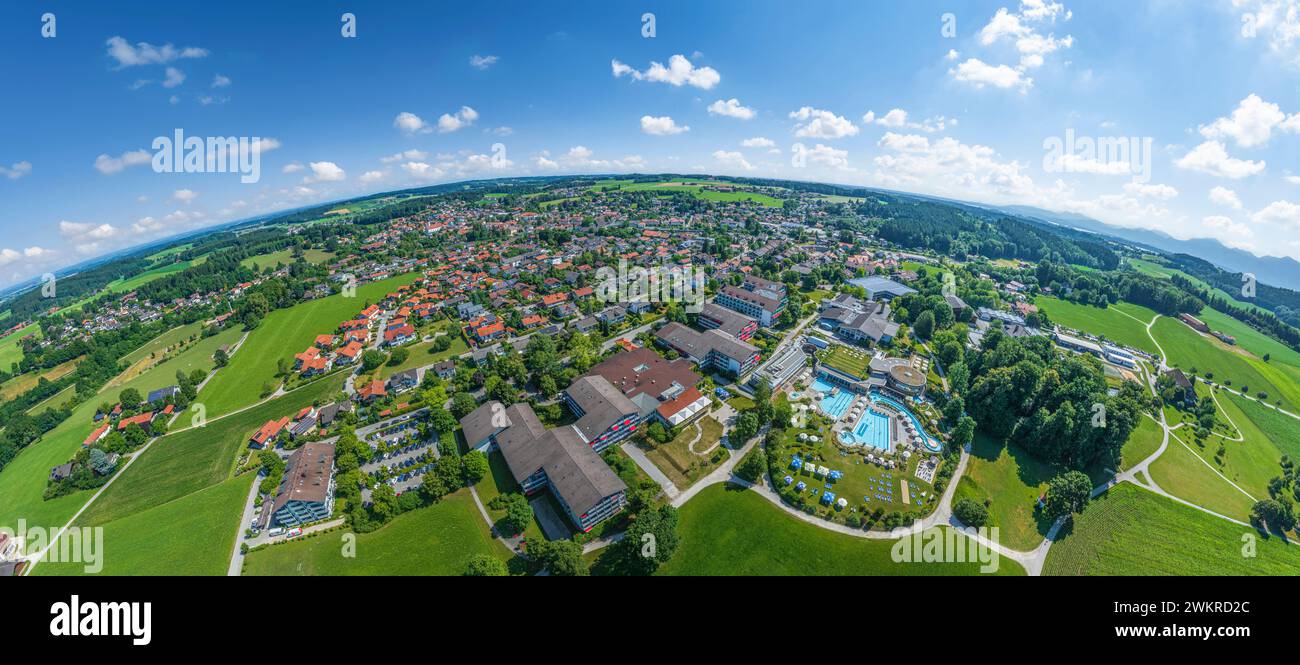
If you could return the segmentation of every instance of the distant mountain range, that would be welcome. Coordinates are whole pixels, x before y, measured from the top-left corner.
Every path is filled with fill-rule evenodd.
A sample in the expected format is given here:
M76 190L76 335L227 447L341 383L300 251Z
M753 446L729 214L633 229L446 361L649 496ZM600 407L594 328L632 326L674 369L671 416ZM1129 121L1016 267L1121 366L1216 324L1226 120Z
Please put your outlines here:
M1030 206L1004 206L996 209L1018 216L1067 227L1076 228L1118 238L1173 254L1188 254L1208 261L1229 272L1254 274L1258 281L1275 286L1300 291L1300 262L1290 258L1260 257L1246 251L1227 247L1216 240L1205 238L1180 240L1160 231L1114 226L1080 214L1055 212Z

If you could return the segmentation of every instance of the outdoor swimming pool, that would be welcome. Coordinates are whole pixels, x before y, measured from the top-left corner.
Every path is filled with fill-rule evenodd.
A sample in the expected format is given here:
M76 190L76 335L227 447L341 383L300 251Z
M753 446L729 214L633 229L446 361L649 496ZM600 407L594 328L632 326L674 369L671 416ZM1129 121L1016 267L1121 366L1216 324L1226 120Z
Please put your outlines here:
M842 432L841 440L845 443L851 445L866 445L887 452L891 449L890 422L889 416L869 407L850 432Z
M845 413L855 397L854 393L841 389L834 395L829 394L836 388L818 376L811 385L811 390L822 395L818 405L822 412L837 420Z

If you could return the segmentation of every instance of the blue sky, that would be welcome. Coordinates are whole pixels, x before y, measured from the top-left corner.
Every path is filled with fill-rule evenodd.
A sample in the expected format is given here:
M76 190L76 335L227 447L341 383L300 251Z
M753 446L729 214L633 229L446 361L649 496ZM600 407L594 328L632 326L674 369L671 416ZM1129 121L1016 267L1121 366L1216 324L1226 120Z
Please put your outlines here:
M992 203L1021 203L1081 212L1114 224L1160 229L1179 237L1212 237L1259 254L1300 255L1300 0L1229 0L1198 2L1024 2L513 2L484 7L444 3L227 3L171 2L165 14L134 3L57 3L50 9L6 5L0 12L0 87L8 92L0 118L0 286L113 250L252 215L365 193L476 177L592 172L708 172L870 185ZM259 181L244 184L237 173L155 173L151 144L179 127L188 136L264 137ZM1088 140L1115 147L1122 138L1130 154L1087 149ZM356 38L340 35L344 12L356 15ZM54 13L55 37L42 37L44 11ZM654 14L654 37L642 36L646 12ZM1072 134L1074 155L1051 149Z

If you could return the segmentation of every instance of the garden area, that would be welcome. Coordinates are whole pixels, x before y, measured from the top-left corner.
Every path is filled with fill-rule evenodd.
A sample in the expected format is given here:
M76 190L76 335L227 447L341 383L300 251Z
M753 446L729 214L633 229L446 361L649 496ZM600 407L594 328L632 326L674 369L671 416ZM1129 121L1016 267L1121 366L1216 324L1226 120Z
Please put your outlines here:
M829 348L819 353L818 358L821 363L826 366L843 373L861 379L866 379L869 375L869 365L872 357L870 353L864 350L855 349L839 344L832 344Z
M639 437L637 443L645 452L647 457L680 489L685 490L729 459L730 453L725 447L718 444L722 436L722 424L706 414L694 423L684 426L674 438L666 443L659 444L649 437ZM710 451L705 454L698 454L694 451Z

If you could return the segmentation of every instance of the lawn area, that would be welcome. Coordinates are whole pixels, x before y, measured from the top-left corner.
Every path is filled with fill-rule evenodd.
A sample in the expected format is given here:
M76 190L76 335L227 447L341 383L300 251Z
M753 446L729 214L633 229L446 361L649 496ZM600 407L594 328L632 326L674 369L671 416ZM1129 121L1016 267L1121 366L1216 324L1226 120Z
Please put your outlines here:
M174 384L176 369L188 372L198 368L208 372L214 364L210 356L215 346L210 349L204 344L221 336L219 335L194 345L128 381L113 380L95 396L78 405L69 418L22 451L0 474L0 525L11 524L21 517L33 524L62 526L89 497L89 492L79 492L46 502L42 496L50 469L69 460L93 427L92 418L100 402L114 401L121 390L131 386L146 394L150 390Z
M451 345L448 349L440 352L433 352L433 341L410 344L405 347L409 350L409 356L405 361L395 366L391 366L386 363L382 365L376 370L377 378L385 380L393 375L406 370L429 365L457 356L468 351L469 347L462 336L454 330L450 335Z
M189 261L181 261L154 268L128 278L119 278L107 284L105 289L110 293L127 293L143 285L171 274L179 272L201 263L207 259L200 258ZM72 309L76 306L68 308Z
M1187 431L1182 430L1171 434L1170 442L1165 452L1148 467L1150 477L1164 490L1187 501L1231 518L1246 521L1254 501L1216 474L1189 447L1195 447Z
M690 452L690 445L698 434L700 438L695 445L695 449L701 451L707 450L722 437L722 425L711 416L705 415L694 423L685 427L673 440L645 451L648 458L671 479L675 486L683 490L688 488L728 459L730 453L720 445L707 455L703 456Z
M896 541L859 538L830 531L796 519L754 492L728 483L705 488L681 508L678 531L682 541L674 557L658 571L660 575L709 576L771 575L801 576L866 575L973 575L979 573L979 563L895 563L890 553ZM996 575L1020 575L1024 572L1015 562L1001 558Z
M720 202L752 201L767 207L781 207L782 200L766 194L750 191L721 181L706 181L677 178L673 178L665 181L655 182L627 183L620 187L620 191L682 192L689 193L697 198ZM735 187L729 191L717 191L706 189L706 187Z
M0 367L8 371L12 364L21 361L24 355L22 349L19 345L19 340L29 334L35 334L38 338L42 335L39 326L32 324L0 339Z
M1286 543L1276 536L1265 538L1252 529L1226 521L1170 500L1129 483L1122 483L1095 499L1084 513L1076 517L1073 529L1054 543L1048 554L1043 571L1045 575L1266 575L1293 576L1300 567L1300 548ZM1243 538L1247 533L1257 538L1257 557L1242 557Z
M436 504L402 514L375 532L356 535L354 559L342 556L342 530L275 545L249 554L245 560L244 575L430 575L453 576L463 574L471 557L486 553L508 563L515 555L493 537L481 517L468 490L460 490Z
M1161 318L1151 330L1168 356L1167 362L1171 365L1204 376L1211 376L1215 382L1225 384L1231 380L1231 387L1239 390L1245 385L1253 395L1261 391L1267 392L1271 403L1281 398L1284 408L1293 412L1300 411L1300 383L1296 379L1295 368L1291 365L1267 363L1241 346L1225 344L1217 339L1199 333L1177 319Z
M482 479L475 487L481 501L494 523L506 515L506 510L493 510L489 505L492 500L503 494L516 493L520 492L519 485L514 479L503 457L499 451L494 451L488 455L490 470L490 474ZM543 540L545 535L535 517L533 521L525 530L524 535L526 540L532 542ZM481 521L481 515L477 515L476 510L476 517Z
M1141 416L1136 427L1124 445L1121 452L1121 469L1127 469L1144 460L1158 450L1163 438L1162 430L1156 421L1145 416Z
M104 525L103 575L226 575L241 516L240 509L247 496L255 474L246 474L181 498ZM32 573L36 575L85 575L82 564L58 563L41 563Z
M220 372L205 388L201 401L205 403L209 418L227 413L257 401L267 385L273 388L281 383L276 375L278 361L284 359L291 362L294 355L301 352L313 343L316 336L336 331L339 324L351 318L368 304L378 301L397 287L414 281L419 274L409 274L358 286L354 298L344 298L340 293L271 312L249 336L237 354L231 360L228 371Z
M43 371L35 371L16 376L0 385L0 401L13 399L37 386L41 378L51 381L55 381L65 376L75 370L77 363L85 356L81 356Z
M1035 304L1048 315L1051 321L1066 327L1087 332L1117 343L1154 354L1159 353L1145 330L1145 324L1157 315L1154 311L1129 303L1122 303L1102 309L1039 295L1035 300Z
M292 414L300 408L318 402L330 401L341 392L344 374L321 380L239 413L211 421L203 428L180 429L190 424L184 415L177 423L176 432L159 439L122 474L78 520L81 525L103 524L145 511L224 481L230 477L239 452L247 445L248 437L268 420ZM163 539L182 535L160 525L155 537Z
M869 365L871 358L871 354L863 350L856 350L841 344L831 344L829 348L818 354L819 361L827 366L854 377L865 380L869 375Z
M70 406L75 399L76 384L72 384L54 395L28 409L26 413L33 416L44 412L52 408L61 408L65 406Z
M294 262L293 249L285 249L244 259L239 263L244 267L261 271L270 268L274 268L278 265L288 265ZM304 260L311 264L321 263L334 258L334 254L321 250L309 249L302 252Z
M1002 543L1014 549L1029 550L1040 545L1052 523L1035 509L1035 504L1051 479L1064 470L1035 459L1015 443L999 443L981 432L976 435L966 470L959 482L953 503L963 498L969 498L981 503L988 501L989 525L999 527Z
M200 338L194 342L178 341L164 351L155 351L153 356L147 355L133 362L122 374L105 384L103 391L109 400L114 399L127 386L137 387L145 395L152 390L176 384L176 373L178 369L188 375L197 369L207 372L215 367L214 355L220 347L235 344L244 333L236 326L231 326L207 338ZM145 375L151 378L142 382L136 380Z

